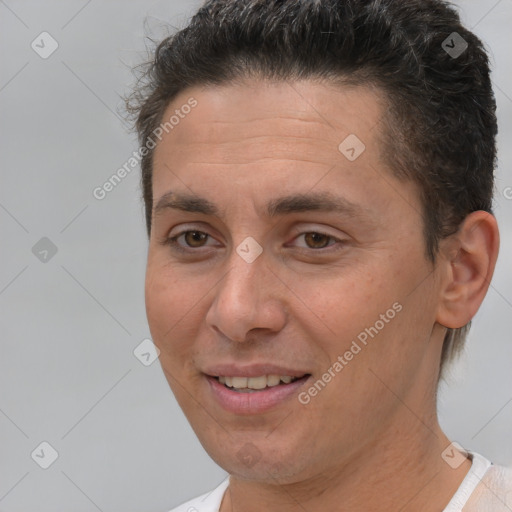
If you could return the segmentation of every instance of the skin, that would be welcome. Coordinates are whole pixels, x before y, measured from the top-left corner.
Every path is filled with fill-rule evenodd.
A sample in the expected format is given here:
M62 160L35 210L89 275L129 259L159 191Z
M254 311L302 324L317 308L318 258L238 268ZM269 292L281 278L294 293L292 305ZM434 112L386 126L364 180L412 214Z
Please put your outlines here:
M154 152L153 205L168 191L200 195L220 208L217 216L165 208L153 217L146 274L146 308L152 338L159 349L162 368L179 404L208 454L231 475L221 511L312 511L443 510L470 467L468 459L454 470L440 456L450 442L438 424L435 398L441 349L446 327L464 326L477 310L486 293L498 252L498 233L494 217L481 211L470 214L457 234L443 241L435 266L426 259L419 194L414 183L397 180L382 161L379 137L385 102L378 90L359 86L350 88L309 81L274 83L254 80L231 85L187 89L169 105L164 120L192 96L199 104L159 142ZM306 406L294 397L265 414L249 415L228 413L214 401L203 372L209 364L228 361L239 363L268 362L305 370L317 381L350 346L353 340L398 301L403 308ZM267 217L266 202L282 195L329 191L353 203L361 213L306 211ZM337 148L349 134L355 134L367 147L352 163ZM254 238L264 250L253 263L246 263L235 250L248 235ZM187 230L205 232L206 238L179 237L183 253L162 242ZM248 442L259 453L255 465L247 465L238 454ZM310 232L327 234L311 238Z

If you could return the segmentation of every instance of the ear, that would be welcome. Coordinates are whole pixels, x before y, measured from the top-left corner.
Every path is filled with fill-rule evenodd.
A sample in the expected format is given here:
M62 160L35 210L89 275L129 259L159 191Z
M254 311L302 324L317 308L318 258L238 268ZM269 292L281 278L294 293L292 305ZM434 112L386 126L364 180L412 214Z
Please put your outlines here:
M441 280L440 297L436 321L447 328L459 328L467 324L477 312L487 292L495 268L499 247L499 233L496 219L492 214L482 211L476 211L467 216L456 234L442 241L440 249Z

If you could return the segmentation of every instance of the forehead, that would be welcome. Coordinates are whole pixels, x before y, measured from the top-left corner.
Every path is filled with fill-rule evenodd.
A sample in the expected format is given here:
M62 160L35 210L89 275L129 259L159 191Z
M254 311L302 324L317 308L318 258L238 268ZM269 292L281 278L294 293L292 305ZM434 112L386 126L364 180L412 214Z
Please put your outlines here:
M215 86L190 88L182 92L168 107L162 117L163 126L172 119L173 125L165 131L154 152L154 186L158 188L164 169L170 167L173 172L207 170L218 175L229 170L263 173L264 169L273 170L287 166L289 170L314 169L326 171L335 164L344 165L345 171L352 172L364 162L381 166L379 140L380 121L384 110L383 99L376 90L365 87L342 87L309 81L291 82L248 81L240 83ZM192 101L196 103L193 109L187 106Z
M322 144L337 156L338 146L348 135L353 134L364 140L367 149L373 149L377 128L385 108L384 98L378 89L360 86L356 87L339 86L305 80L293 82L273 82L262 80L253 80L235 84L189 88L176 97L167 108L162 119L164 123L193 97L198 105L168 133L164 133L164 138L176 148L207 143L219 145L237 143L245 149L265 150L271 153L274 147L264 137L277 136L291 140L301 138L306 145L310 139ZM211 155L211 160L217 157L222 158L223 152L219 146L219 151ZM233 154L229 158L232 163Z
M408 184L400 183L383 164L380 137L381 121L385 108L385 100L378 90L359 86L344 87L310 81L287 82L250 81L236 84L190 88L182 92L167 108L162 118L163 124L173 116L180 121L163 135L155 150L153 162L153 207L170 190L186 194L195 193L237 213L254 205L260 213L269 200L289 194L302 194L313 189L321 193L336 191L366 209L374 207L384 209L393 201L406 199L409 207L419 200ZM193 109L182 108L192 101L196 103Z

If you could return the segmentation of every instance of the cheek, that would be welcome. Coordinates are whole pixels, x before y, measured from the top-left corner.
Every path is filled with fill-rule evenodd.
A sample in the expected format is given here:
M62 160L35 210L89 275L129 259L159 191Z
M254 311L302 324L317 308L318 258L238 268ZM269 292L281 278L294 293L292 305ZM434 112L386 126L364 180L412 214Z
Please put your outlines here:
M322 344L328 345L337 356L347 343L366 327L375 323L379 316L392 306L393 302L392 298L396 296L388 283L378 277L386 273L369 269L354 270L342 269L334 269L328 278L318 279L318 276L304 277L293 288L296 295L301 298L309 311L308 317L302 316L302 321L306 323L310 318L309 327L317 332L316 338L322 340ZM301 316L295 318L300 321ZM326 331L329 335L325 336Z
M153 341L160 350L164 362L169 355L169 362L175 365L177 361L185 359L191 345L190 340L193 333L199 324L197 317L201 312L203 293L196 287L177 279L174 274L169 268L156 266L148 263L145 286L145 297L147 318Z
M391 267L388 274L370 273L376 277L347 282L340 281L332 286L343 286L352 291L350 297L332 290L324 295L323 303L328 313L327 320L331 318L330 329L335 332L327 338L316 337L330 361L320 372L329 372L335 375L322 392L317 404L340 412L349 411L362 425L371 420L372 416L383 418L398 404L396 398L390 389L400 393L411 386L428 348L435 311L432 284L421 272L408 274L393 272ZM391 279L379 279L379 275L391 276ZM323 302L319 301L315 307L320 308ZM342 365L333 366L340 359Z
M172 286L168 276L162 273L162 270L148 262L148 266L146 271L145 290L145 297L146 311L150 329L155 339L155 343L162 341L162 337L166 330L171 328L177 313L175 296L180 291L174 286Z
M332 379L347 389L364 391L360 383L368 380L370 368L383 368L386 373L400 372L407 357L417 357L421 348L415 346L413 334L427 332L430 326L429 307L422 296L425 290L418 290L411 294L418 281L412 273L407 274L400 261L383 265L381 258L378 268L370 265L351 271L335 271L331 274L336 278L319 282L317 278L303 279L294 290L298 296L307 297L308 316L296 317L313 343L317 354L322 353L320 372L326 371L342 356L343 370L334 373L340 377ZM418 300L424 304L419 307ZM335 383L331 388L337 388Z

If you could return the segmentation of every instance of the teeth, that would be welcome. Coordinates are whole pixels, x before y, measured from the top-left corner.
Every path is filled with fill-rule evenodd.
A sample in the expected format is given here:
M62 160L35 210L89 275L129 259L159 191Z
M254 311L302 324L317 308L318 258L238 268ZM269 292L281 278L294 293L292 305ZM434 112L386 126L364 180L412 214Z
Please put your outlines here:
M267 377L265 376L262 376L258 377L252 377L247 379L247 384L245 387L256 390L263 389L267 386Z
M267 378L267 386L271 387L279 384L281 379L280 378L279 376L275 375L268 375Z
M288 384L297 379L299 377L271 375L264 375L256 377L239 377L219 376L218 379L220 383L224 384L228 387L238 389L247 389L260 390L269 387L273 387L278 385L282 382Z
M233 377L231 378L232 382L231 386L239 389L248 387L248 378L246 377Z

